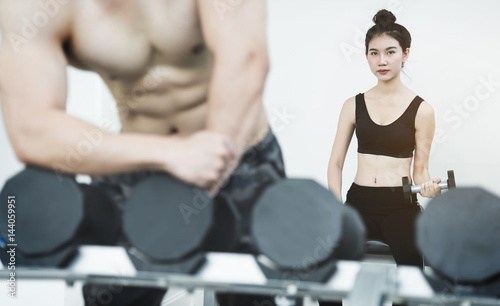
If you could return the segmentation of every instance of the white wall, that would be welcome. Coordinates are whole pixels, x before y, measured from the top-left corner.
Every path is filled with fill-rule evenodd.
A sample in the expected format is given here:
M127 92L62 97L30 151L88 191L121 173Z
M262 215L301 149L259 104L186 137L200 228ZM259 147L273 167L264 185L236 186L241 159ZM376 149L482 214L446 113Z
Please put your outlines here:
M289 113L295 116L278 135L284 150L288 173L292 176L312 177L326 185L326 169L336 130L339 113L343 102L348 98L375 85L377 80L371 73L364 57L364 39L366 31L372 24L371 19L380 8L390 9L396 14L399 23L407 27L413 38L410 59L405 68L407 76L403 81L435 108L437 132L430 160L430 169L432 177L446 177L446 170L454 169L458 186L482 186L500 195L498 183L500 140L498 136L500 129L500 59L497 53L500 48L500 20L497 15L500 9L500 1L434 1L426 0L332 1L326 0L304 1L274 0L269 3L270 13L269 34L272 69L266 92L266 105L271 108L286 105ZM344 170L344 196L354 177L356 169L356 139L354 138L348 153ZM476 99L476 88L482 84L481 79L492 78L496 83L490 92L484 88L479 91L480 98ZM458 107L464 108L464 114L456 112Z
M436 113L437 133L430 161L431 176L444 177L447 169L454 169L459 186L480 185L500 195L497 173L500 169L498 158L500 123L497 117L500 112L500 88L497 84L489 90L481 89L479 94L489 97L473 100L481 78L500 82L500 58L496 53L500 48L500 20L496 14L500 9L500 2L493 0L459 2L448 0L437 1L423 0L367 0L361 1L307 0L270 0L268 26L271 67L265 94L265 104L274 129L283 148L287 170L290 176L313 178L326 186L326 169L341 106L346 99L375 85L376 79L371 73L364 57L364 36L374 14L381 8L387 8L395 12L399 22L408 28L413 38L410 61L406 66L405 83L433 106ZM96 124L112 121L112 130L119 131L119 125L110 94L96 75L69 68L69 83L68 112ZM0 185L23 166L15 159L0 118ZM356 139L354 139L347 157L344 172L344 193L352 182L356 169ZM461 115L455 110L463 106L466 112Z

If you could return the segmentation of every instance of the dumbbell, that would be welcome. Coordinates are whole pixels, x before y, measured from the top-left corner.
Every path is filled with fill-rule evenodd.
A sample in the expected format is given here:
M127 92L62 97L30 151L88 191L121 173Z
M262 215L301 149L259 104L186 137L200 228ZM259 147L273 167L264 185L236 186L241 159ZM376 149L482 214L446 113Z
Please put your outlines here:
M72 175L57 173L49 169L33 166L28 167L7 180L0 194L0 200L4 203L13 202L13 211L9 213L7 209L0 209L0 234L4 242L4 247L8 248L10 244L15 245L16 249L17 264L21 266L44 266L63 267L76 255L78 244L92 244L105 245L114 244L119 232L120 221L115 207L105 193L96 187L87 185L79 185ZM8 214L15 215L15 226L9 226ZM0 250L0 256L8 254Z
M453 284L469 292L475 292L479 296L493 291L496 298L500 295L500 229L498 221L500 214L500 197L480 187L465 187L442 195L431 200L416 222L416 243L419 250L425 258L426 264L436 271L435 276L441 278L440 285L444 279L449 284Z
M134 187L126 203L124 211L121 215L116 206L100 188L92 185L77 184L74 176L55 172L49 169L33 166L29 166L8 180L0 193L0 199L7 204L9 196L15 196L15 238L11 242L17 244L17 264L29 266L48 266L65 267L77 253L78 246L83 244L104 245L116 245L123 223L123 231L128 240L131 259L139 270L148 270L172 272L192 272L201 262L203 256L200 251L205 247L206 239L213 222L212 217L214 212L227 222L225 229L218 233L222 241L217 247L229 249L228 245L235 245L236 231L232 230L235 225L233 211L226 202L218 203L215 211L212 202L204 190L186 184L166 174L152 175L141 181ZM0 235L4 241L4 247L8 247L9 241L8 209L0 209ZM5 252L0 250L0 260L7 260Z
M360 218L355 211L341 204L331 192L313 180L307 179L282 179L267 187L257 201L252 211L251 226L251 236L258 255L256 260L267 278L286 279L296 279L307 275L307 281L324 281L328 279L335 269L335 259L358 259L363 255L364 233L364 228ZM347 240L343 232L349 232Z
M412 198L412 194L420 193L421 189L421 185L411 185L408 177L403 177L402 179L403 189L405 200L410 200L410 202ZM456 184L455 180L454 171L450 169L447 173L448 175L448 179L439 183L438 182L438 186L442 189L440 190L451 189L456 188Z
M166 173L154 173L139 182L133 187L124 207L123 218L123 231L128 242L128 254L137 269L145 271L156 271L182 273L194 273L205 260L205 251L210 248L210 244L217 244L217 250L230 250L237 242L237 215L230 202L222 201L215 203L204 189L181 181ZM218 224L218 231L212 232L214 220L223 224Z

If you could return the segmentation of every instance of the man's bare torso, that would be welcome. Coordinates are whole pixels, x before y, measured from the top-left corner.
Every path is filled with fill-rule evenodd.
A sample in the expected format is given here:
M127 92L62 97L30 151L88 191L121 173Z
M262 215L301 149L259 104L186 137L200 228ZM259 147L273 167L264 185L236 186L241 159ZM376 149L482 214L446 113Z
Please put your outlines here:
M159 0L137 1L111 0L90 0L86 1L73 1L71 10L73 15L70 37L64 46L70 64L80 68L97 72L108 86L116 101L123 132L131 132L188 135L205 127L207 107L207 97L214 60L212 54L205 45L195 0ZM256 125L263 129L267 124L265 119ZM261 118L266 118L262 113Z

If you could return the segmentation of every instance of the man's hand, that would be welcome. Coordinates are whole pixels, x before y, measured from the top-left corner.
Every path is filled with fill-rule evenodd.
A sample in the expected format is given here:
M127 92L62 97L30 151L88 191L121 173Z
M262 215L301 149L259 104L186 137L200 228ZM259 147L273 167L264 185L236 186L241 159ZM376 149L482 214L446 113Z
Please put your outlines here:
M441 193L441 189L438 184L439 182L440 184L441 180L442 179L436 178L433 179L425 182L421 184L421 189L420 194L424 197L433 198L440 194Z
M221 172L221 175L218 180L211 184L207 187L209 194L213 197L215 197L223 186L224 186L227 180L229 180L233 172L237 167L239 163L239 159L235 158L231 158L226 165L225 169Z
M226 171L229 161L234 160L235 154L234 146L228 137L218 133L204 130L197 132L190 136L185 138L178 138L178 143L171 149L167 163L164 170L183 181L205 188L210 188L215 183L219 181Z

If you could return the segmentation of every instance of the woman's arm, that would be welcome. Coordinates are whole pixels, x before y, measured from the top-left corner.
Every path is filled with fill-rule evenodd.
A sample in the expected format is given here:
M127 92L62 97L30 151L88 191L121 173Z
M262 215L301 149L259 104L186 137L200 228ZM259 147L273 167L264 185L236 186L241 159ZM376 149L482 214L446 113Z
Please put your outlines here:
M327 175L328 177L328 188L334 193L338 199L342 202L342 172L346 155L351 141L355 126L355 98L353 97L344 102L340 115L336 135L331 154L329 162Z
M427 103L424 100L419 107L415 121L415 126L416 130L415 139L416 143L413 173L414 184L421 184L422 188L420 194L425 197L433 197L440 193L440 189L437 184L442 180L438 179L431 179L428 168L430 151L435 130L435 117L433 108Z

